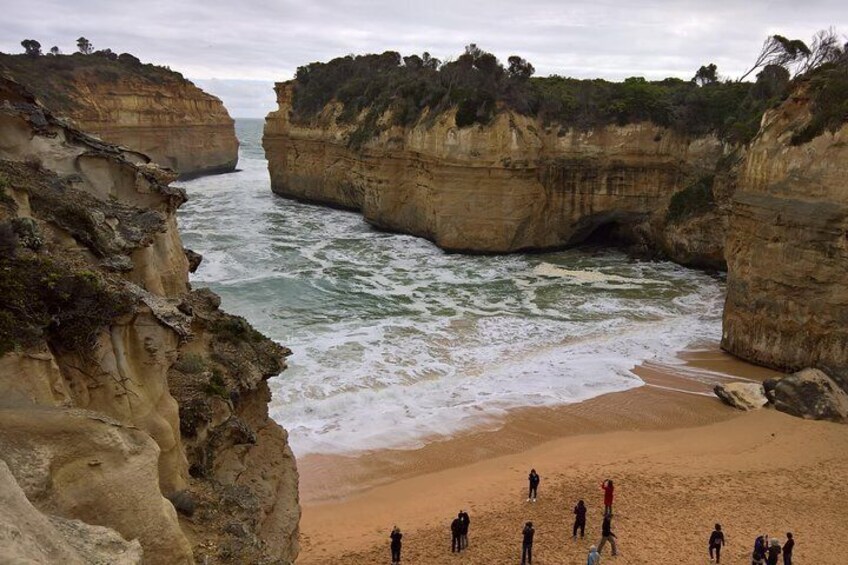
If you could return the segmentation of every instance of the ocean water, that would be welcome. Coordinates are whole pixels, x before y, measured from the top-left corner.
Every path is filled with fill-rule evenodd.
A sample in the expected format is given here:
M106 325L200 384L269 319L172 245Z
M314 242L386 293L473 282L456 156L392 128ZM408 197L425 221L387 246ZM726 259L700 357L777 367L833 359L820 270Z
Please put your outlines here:
M241 144L240 171L182 183L191 198L178 215L185 245L205 256L192 284L209 287L222 296L224 309L245 317L262 332L293 350L288 370L269 381L273 393L270 414L288 429L295 454L350 453L383 448L410 448L473 426L497 426L510 408L571 403L643 384L630 370L644 360L675 363L678 351L719 339L724 288L722 280L666 262L637 262L614 250L582 250L502 256L447 255L424 239L375 231L356 214L291 201L272 195L261 143L262 120L237 120L236 127Z

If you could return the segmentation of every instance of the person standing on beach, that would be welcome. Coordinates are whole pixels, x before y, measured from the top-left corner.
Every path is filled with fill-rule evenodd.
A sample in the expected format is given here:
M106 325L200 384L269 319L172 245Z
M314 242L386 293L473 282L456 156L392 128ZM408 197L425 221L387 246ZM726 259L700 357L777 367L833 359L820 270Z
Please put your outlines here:
M537 473L533 467L528 475L529 485L528 497L527 502L536 502L537 492L538 486L540 482L540 477Z
M755 541L754 549L752 555L752 565L765 565L766 551L766 545L768 537L767 534L758 537Z
M579 500L573 511L575 515L575 520L573 528L573 539L576 541L578 529L580 530L580 535L581 539L584 538L585 533L586 515L587 510L583 500Z
M609 478L602 483L601 487L604 492L604 508L605 506L604 515L612 516L612 509L614 493L614 487L613 483Z
M717 564L720 563L720 555L722 546L726 544L726 542L720 524L715 524L715 528L709 539L709 549L710 561L714 560Z
M401 540L402 538L402 534L397 526L394 527L390 535L391 543L390 545L392 557L392 565L399 565L401 558L400 559L402 545Z
M783 555L784 565L792 565L792 554L794 547L794 539L793 534L790 532L786 534L787 540L783 547Z
M768 548L767 565L778 565L779 556L781 555L781 548L780 541L776 538L772 538L770 541L770 547Z
M600 554L605 544L609 542L612 549L612 555L616 557L617 553L616 536L611 530L611 515L606 515L603 520L602 527L602 537L598 544L598 553Z
M470 523L470 518L467 512L461 510L458 515L458 517L461 523L460 539L461 549L467 549L468 545L468 534Z
M460 541L461 539L462 523L461 519L458 517L452 521L450 528L451 530L451 552L460 552L462 548Z
M592 545L589 552L587 560L587 565L600 565L600 555L597 550L596 546Z
M521 565L532 565L532 552L533 540L535 532L532 522L528 521L525 525L523 531L522 556Z

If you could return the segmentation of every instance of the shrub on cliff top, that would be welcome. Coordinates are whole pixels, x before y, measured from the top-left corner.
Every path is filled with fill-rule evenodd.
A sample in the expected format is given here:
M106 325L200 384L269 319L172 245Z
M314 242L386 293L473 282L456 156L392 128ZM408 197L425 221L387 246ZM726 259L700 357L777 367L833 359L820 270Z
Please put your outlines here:
M577 79L555 76L532 79L533 65L518 56L510 56L507 69L491 54L472 44L454 61L440 63L427 55L402 57L392 50L379 55L349 56L299 67L295 77L293 111L295 120L308 120L316 116L333 100L344 105L338 121L342 123L355 122L357 127L349 138L350 146L357 147L379 133L378 118L391 109L391 124L410 125L420 119L426 108L433 117L450 108L456 109L456 126L464 127L488 123L500 108L508 108L520 114L537 116L547 123L583 129L607 125L649 121L691 135L715 134L722 140L736 144L747 144L757 132L764 111L784 100L791 86L786 65L813 69L833 60L836 49L826 33L809 50L804 43L774 35L766 45L775 47L761 55L749 73L759 70L755 84L720 79L715 65L702 66L691 81L671 78L656 82L633 76L622 82ZM840 110L823 100L833 98L827 89L821 89L822 106L831 109L822 112L821 123L831 124Z

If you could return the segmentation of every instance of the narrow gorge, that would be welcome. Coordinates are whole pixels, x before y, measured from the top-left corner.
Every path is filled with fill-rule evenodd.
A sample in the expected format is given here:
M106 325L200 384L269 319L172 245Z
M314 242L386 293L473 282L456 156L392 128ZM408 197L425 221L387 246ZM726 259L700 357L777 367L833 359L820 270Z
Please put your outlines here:
M844 284L848 269L848 200L843 101L846 61L830 62L791 82L785 68L765 68L754 84L716 82L702 86L671 80L654 83L632 78L617 86L550 77L530 82L511 68L508 76L472 44L459 59L436 70L421 66L421 58L401 58L395 53L343 58L299 68L296 80L276 84L278 108L266 117L264 141L273 191L280 196L356 210L376 228L425 237L449 252L496 253L569 247L588 241L623 243L645 255L665 257L686 266L728 271L728 296L725 307L722 347L740 358L785 372L813 368L825 371L812 380L798 375L783 380L777 390L779 408L801 415L840 420L848 419L848 356ZM594 117L558 110L572 122L595 123L579 126L544 116L546 104L573 105L576 98L595 98ZM407 95L409 83L437 94ZM372 80L345 78L354 68ZM827 409L815 405L820 394L831 399ZM559 101L549 92L571 88ZM608 116L597 109L599 101L609 104ZM455 96L451 90L457 82L467 89ZM458 104L447 104L449 97L466 96ZM651 107L677 104L674 110Z
M202 257L183 248L174 213L187 198L183 190L169 185L176 175L156 167L146 155L101 142L55 118L27 89L6 75L0 78L0 371L0 473L4 505L0 513L0 544L13 560L76 563L140 563L293 562L298 552L298 474L285 430L268 417L268 379L283 370L288 351L255 331L245 320L219 311L220 298L205 289L192 290L187 277Z

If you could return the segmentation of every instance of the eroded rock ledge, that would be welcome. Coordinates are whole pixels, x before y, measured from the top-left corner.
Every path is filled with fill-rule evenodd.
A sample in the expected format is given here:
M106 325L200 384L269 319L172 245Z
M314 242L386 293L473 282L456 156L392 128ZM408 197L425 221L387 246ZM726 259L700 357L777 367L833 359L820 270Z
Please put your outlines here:
M102 143L58 121L18 84L0 75L0 460L0 481L6 465L19 492L8 499L27 512L34 530L15 540L0 537L0 553L9 548L33 562L98 562L105 546L117 562L166 564L202 562L291 563L296 558L299 514L296 465L284 431L266 415L270 394L265 380L283 370L288 351L256 332L246 321L219 311L219 299L208 290L191 290L188 283L189 260L176 227L175 211L186 198L182 190L168 185L174 176L150 164L145 156ZM57 531L79 539L40 540L41 532ZM4 525L22 527L8 514L0 513Z
M278 83L276 89L279 108L268 115L263 140L274 192L282 196L357 210L376 227L421 236L450 251L494 253L553 248L577 244L603 229L678 257L684 263L722 268L723 234L720 229L725 217L714 205L699 212L712 214L705 225L719 224L717 230L700 232L700 239L680 242L679 232L687 228L666 219L670 198L701 177L713 179L718 161L728 150L713 136L692 138L648 122L619 126L603 126L586 132L545 126L538 120L503 109L489 125L456 128L453 110L433 118L425 116L411 127L389 126L358 149L349 148L348 139L358 123L339 124L337 118L343 107L331 102L318 117L305 124L292 119L292 83Z
M22 55L0 55L0 67L29 90L56 115L71 118L79 129L98 136L107 142L127 147L150 156L158 165L172 169L182 178L233 171L238 161L238 142L235 135L234 122L218 98L205 92L177 73L161 67L143 64L129 54L113 59L97 54L87 55L76 54L68 56L30 57Z

